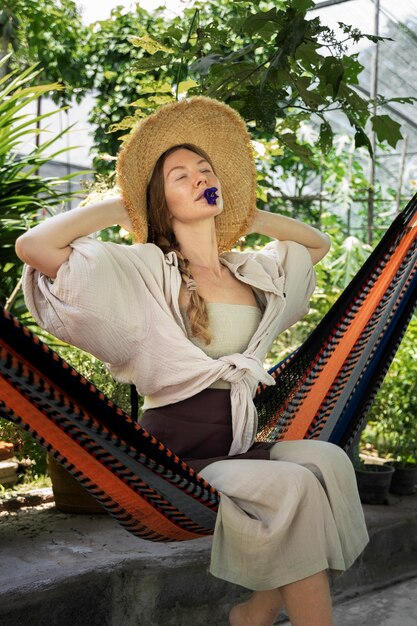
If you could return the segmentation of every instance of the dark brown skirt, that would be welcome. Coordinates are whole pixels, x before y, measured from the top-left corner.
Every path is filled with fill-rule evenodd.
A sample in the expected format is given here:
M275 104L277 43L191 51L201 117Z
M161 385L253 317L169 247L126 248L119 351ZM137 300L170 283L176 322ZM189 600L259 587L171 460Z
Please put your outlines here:
M230 390L209 388L183 401L161 407L146 410L140 419L141 426L158 439L190 465L197 471L216 461L228 459L269 459L269 450L273 443L255 443L246 453L234 456L227 456L232 442L232 426Z

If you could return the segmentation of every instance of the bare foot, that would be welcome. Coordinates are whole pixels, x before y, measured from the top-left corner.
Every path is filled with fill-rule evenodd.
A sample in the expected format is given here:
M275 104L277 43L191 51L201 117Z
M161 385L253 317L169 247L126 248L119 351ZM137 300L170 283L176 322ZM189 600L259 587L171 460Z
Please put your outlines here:
M229 615L230 626L273 626L276 616L272 617L267 617L259 615L259 611L256 613L250 601L236 605L232 608Z
M247 602L236 605L232 608L229 614L229 620L231 626L255 626L251 620L247 606Z

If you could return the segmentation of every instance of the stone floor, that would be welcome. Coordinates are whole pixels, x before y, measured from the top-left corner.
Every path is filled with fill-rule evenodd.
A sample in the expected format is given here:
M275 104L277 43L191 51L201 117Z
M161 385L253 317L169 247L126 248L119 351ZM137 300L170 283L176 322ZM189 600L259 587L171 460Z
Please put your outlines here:
M406 581L392 585L371 593L364 594L335 606L334 613L334 626L417 626L417 577ZM290 621L280 622L280 626L290 626Z
M207 571L211 542L210 537L188 542L161 544L144 541L133 536L107 515L73 515L59 512L51 501L35 506L0 512L0 625L12 626L227 626L227 612L231 605L247 596L247 591L210 576ZM389 506L364 506L371 542L350 570L336 581L333 591L336 615L336 626L400 626L417 625L412 605L413 596L417 598L415 582L399 582L417 576L417 496L401 497L390 496ZM382 611L377 612L376 607L382 605Z

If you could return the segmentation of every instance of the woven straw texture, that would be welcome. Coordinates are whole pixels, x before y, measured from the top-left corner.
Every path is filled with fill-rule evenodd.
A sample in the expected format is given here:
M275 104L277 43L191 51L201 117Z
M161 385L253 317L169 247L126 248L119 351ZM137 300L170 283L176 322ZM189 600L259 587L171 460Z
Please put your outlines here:
M199 96L163 106L156 112L138 123L124 143L119 155L117 165L117 182L128 210L137 242L146 242L148 234L146 199L146 187L157 160L161 154L174 145L185 143L191 143L205 150L212 160L215 171L221 182L224 205L224 211L215 218L219 251L229 250L238 239L246 233L255 216L256 202L256 173L250 136L242 119L233 109L226 105L210 98Z

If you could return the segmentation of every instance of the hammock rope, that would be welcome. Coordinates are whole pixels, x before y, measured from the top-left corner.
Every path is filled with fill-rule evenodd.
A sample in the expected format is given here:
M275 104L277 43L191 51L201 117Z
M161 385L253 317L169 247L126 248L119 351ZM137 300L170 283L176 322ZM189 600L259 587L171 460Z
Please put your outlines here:
M368 367L375 367L376 361L372 361L372 352L376 352L379 343L398 326L394 313L403 302L409 303L409 308L415 308L416 296L412 278L416 271L416 229L413 225L416 219L417 201L415 197L397 218L360 271L310 336L298 350L277 366L271 374L281 381L279 386L262 388L255 402L257 406L262 440L299 439L307 437L324 438L340 445L341 441L331 434L343 408L339 405L339 413L335 414L332 410L340 397L344 406L348 402L347 389L354 389ZM352 411L350 417L357 430L363 422ZM407 325L403 319L403 325L397 329L401 339ZM342 442L345 448L350 445L352 433L350 439ZM379 319L378 333L372 331L378 324ZM391 360L396 352L393 345ZM320 429L325 433L325 437L320 436ZM382 381L375 379L376 386Z
M0 416L19 425L40 443L122 526L135 535L153 541L187 540L212 534L221 495L172 451L147 432L3 308L0 315ZM303 345L271 370L277 384L272 387L259 386L255 400L259 418L258 440L279 441L289 439L316 438L332 441L347 450L361 427L368 409L394 356L417 302L417 197L415 197L397 218L351 283Z

